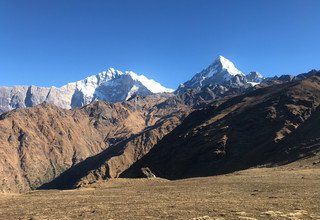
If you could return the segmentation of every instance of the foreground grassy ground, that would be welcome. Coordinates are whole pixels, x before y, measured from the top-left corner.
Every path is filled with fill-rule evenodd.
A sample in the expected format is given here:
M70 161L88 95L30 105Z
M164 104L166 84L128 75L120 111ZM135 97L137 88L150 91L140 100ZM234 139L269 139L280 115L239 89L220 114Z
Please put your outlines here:
M59 191L55 190L43 191L34 191L23 195L0 194L0 219L125 219L259 219L320 219L320 169L302 169L298 170L287 168L259 168L213 177L187 179L176 181L169 181L161 179L118 179L94 184L89 187L75 190Z

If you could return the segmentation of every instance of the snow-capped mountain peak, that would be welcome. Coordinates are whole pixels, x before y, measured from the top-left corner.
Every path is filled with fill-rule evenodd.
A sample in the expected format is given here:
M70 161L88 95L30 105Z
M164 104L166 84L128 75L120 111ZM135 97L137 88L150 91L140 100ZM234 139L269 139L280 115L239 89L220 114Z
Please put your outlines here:
M110 102L116 102L123 101L129 99L133 95L147 95L155 93L173 92L173 90L164 87L159 83L151 79L149 79L143 75L139 75L131 71L127 71L123 72L119 70L113 68L109 68L108 70L102 72L95 75L90 76L82 80L68 84L64 87L71 87L75 88L75 96L73 96L73 102L72 106L81 106L89 103L95 100L102 100Z
M111 79L117 76L122 75L123 75L123 72L122 72L118 70L113 69L115 68L110 68L106 71L102 71L104 72L98 74L97 76L99 76L99 78L106 79Z
M222 69L226 70L229 74L233 76L237 75L241 75L245 76L244 75L240 70L238 70L232 62L226 58L220 55L220 56L217 57L214 63L216 64L220 64L222 68Z
M246 86L247 83L245 78L245 74L238 70L232 62L226 58L220 55L214 61L214 62L205 69L195 75L188 81L179 86L176 92L178 93L182 93L189 89L200 88L207 85L224 85L234 87L241 87Z

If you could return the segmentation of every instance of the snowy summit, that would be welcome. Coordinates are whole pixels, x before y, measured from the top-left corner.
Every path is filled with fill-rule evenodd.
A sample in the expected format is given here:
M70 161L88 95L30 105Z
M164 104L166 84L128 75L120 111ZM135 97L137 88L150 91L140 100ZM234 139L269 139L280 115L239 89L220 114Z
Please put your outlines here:
M230 84L231 81L235 81L239 82L239 86L246 84L245 75L239 70L235 66L231 61L224 57L220 55L214 61L214 62L205 69L193 76L192 79L180 85L176 92L182 93L189 89L200 88L207 85L221 85Z
M40 104L44 102L53 104L60 107L68 109L83 106L95 101L100 100L110 102L118 102L125 101L136 95L140 96L144 96L156 93L173 92L173 90L164 87L159 83L142 75L139 75L131 71L124 72L111 68L96 75L93 75L79 81L70 83L59 88L53 87L48 88L44 87L28 86L0 87L1 93L0 100L2 100L0 107L0 113L12 110L18 108L31 107Z
M79 102L79 105L84 105L89 103L95 100L102 100L111 102L115 102L127 100L133 95L147 95L155 93L173 92L173 90L164 87L159 83L151 79L149 79L143 75L139 75L131 71L127 71L123 72L119 70L115 70L113 67L105 71L96 75L90 76L82 80L73 83L69 83L68 86L75 86L77 93L80 93L80 100L76 100Z
M215 61L214 64L217 65L217 68L220 68L221 65L221 69L226 71L229 74L234 76L237 75L245 75L239 70L238 70L232 62L224 57L220 55Z

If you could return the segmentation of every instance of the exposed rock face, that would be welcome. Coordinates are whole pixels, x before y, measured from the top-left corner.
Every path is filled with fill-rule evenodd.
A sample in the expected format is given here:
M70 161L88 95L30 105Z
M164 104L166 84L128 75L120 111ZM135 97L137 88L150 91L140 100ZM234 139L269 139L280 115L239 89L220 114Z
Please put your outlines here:
M297 80L283 84L262 88L227 100L221 104L216 105L192 113L185 119L183 123L166 136L145 156L120 175L124 177L139 177L141 167L149 167L156 176L172 179L200 176L205 176L225 173L260 165L274 165L287 163L319 154L320 150L320 133L318 128L320 117L320 74L301 81Z
M165 88L155 81L147 79L144 75L138 75L133 72L122 72L111 68L108 70L80 81L68 84L59 88L54 87L48 88L33 86L0 87L0 113L9 111L13 109L36 106L44 102L50 103L62 108L68 109L83 106L97 100L101 100L111 102L118 102L127 100L134 95L144 96L156 93L168 92L172 92L172 90Z
M156 178L156 177L148 167L144 168L141 168L142 175L147 178L149 179L152 178Z
M65 109L70 109L71 105L71 101L73 96L76 89L75 85L69 85L59 88L52 87L50 88L45 88L33 86L26 86L4 87L0 87L0 112L6 112L14 109L21 108L30 107L38 105L44 102L50 103Z
M268 85L279 84L287 82L291 82L292 81L305 79L312 76L317 75L319 71L315 70L311 70L311 71L294 76L295 75L286 74L279 76L281 77L276 76L263 78L263 79L261 82L262 86Z
M246 78L248 82L259 83L261 83L262 82L264 78L261 73L257 72L253 71L255 72L250 72L250 74L246 75Z
M236 88L249 87L252 85L247 83L247 80L245 76L241 71L236 68L232 62L220 55L210 66L198 73L190 80L180 85L176 92L176 93L181 94L191 89L199 89L209 85L213 86L218 85L223 86L227 89L232 88Z

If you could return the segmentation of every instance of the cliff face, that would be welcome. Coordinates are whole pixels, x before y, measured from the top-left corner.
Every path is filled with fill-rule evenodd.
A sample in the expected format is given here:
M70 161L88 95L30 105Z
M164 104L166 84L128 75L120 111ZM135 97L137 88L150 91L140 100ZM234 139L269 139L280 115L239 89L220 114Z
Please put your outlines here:
M53 88L46 88L34 86L26 86L4 87L0 87L0 112L7 112L14 109L21 108L30 107L38 105L44 102L50 103L65 109L70 109L72 97L74 96L75 86L73 85L70 85L59 88L51 87Z

